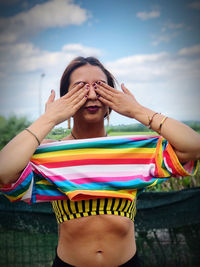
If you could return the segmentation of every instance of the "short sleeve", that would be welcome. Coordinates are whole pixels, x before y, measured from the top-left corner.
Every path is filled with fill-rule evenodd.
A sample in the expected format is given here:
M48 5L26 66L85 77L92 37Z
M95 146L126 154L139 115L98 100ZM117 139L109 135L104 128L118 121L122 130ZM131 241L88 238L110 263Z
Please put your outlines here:
M32 168L31 163L28 163L28 164L16 182L9 185L6 185L0 188L1 193L5 196L12 202L18 201L22 200L30 204L31 202L32 197L33 193L33 189L34 181L33 177L34 177Z
M190 161L183 165L180 162L173 148L168 142L168 141L162 138L159 138L156 150L155 163L156 161L156 177L171 177L190 176L195 175L198 169L199 165L199 161Z

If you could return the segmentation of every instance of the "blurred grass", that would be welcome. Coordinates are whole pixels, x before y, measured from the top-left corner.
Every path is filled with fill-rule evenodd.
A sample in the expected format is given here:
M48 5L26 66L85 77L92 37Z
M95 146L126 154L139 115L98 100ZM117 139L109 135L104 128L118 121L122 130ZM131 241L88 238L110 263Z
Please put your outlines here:
M158 135L157 133L152 131L150 132L151 131L145 132L126 132L110 131L108 130L107 132L108 136L116 136L133 135ZM70 134L71 130L66 129L65 132L66 133L57 134L59 133L54 134L54 132L50 132L47 136L46 138L49 139L59 140L65 137Z
M108 132L108 135L112 136L116 136L129 135L159 135L155 132L151 132L147 131L149 132Z

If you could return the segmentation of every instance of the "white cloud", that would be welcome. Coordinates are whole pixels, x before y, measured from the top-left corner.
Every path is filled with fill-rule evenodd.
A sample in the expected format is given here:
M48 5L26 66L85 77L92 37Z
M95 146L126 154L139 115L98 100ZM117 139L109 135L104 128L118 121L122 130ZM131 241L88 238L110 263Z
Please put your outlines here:
M133 82L148 82L157 80L157 78L162 76L163 69L158 62L163 62L168 56L169 55L165 52L161 52L163 53L153 54L135 55L124 58L122 58L113 62L108 63L107 66L111 69L115 76L119 77L123 80L127 80Z
M14 16L6 18L0 18L0 43L11 43L46 29L56 27L63 27L67 26L71 24L76 25L80 25L88 19L89 15L87 11L76 4L73 3L73 0L50 0L50 1L40 4L35 5L35 6L27 11L21 12Z
M195 9L200 10L200 1L195 1L197 2L193 2L188 6L191 8Z
M172 55L163 51L162 53L141 55L133 56L124 58L108 63L107 65L114 73L121 80L127 80L132 83L141 84L148 83L146 84L152 83L156 84L157 82L162 84L164 82L171 80L183 80L195 78L199 78L198 71L200 68L200 60L198 59L194 60L186 59L176 55Z
M169 79L174 80L174 79L179 80L190 79L195 78L199 78L200 59L195 59L193 60L184 58L176 55L172 55L163 51L162 53L141 55L133 56L119 59L113 62L106 63L110 70L111 69L115 76L119 77L120 80L127 80L132 83L150 83L165 82L169 80Z
M167 33L161 34L157 36L157 35L152 36L154 40L152 43L152 45L156 46L160 44L161 43L168 43L173 39L179 34L178 32L175 32L171 33Z
M174 54L163 52L161 53L136 55L119 59L115 61L109 62L106 65L120 83L124 82L141 104L162 113L180 120L185 120L194 119L199 120L200 114L199 104L200 94L199 88L200 78L199 74L200 66L200 57L194 58L184 57L178 53ZM112 115L118 123L123 118L116 115ZM123 122L131 123L131 120L123 119Z
M156 10L149 12L138 12L136 15L136 17L142 20L147 20L156 18L160 17L160 11Z
M179 23L175 24L176 23L167 22L169 23L166 23L162 29L162 32L165 32L167 30L176 30L180 29L184 27L184 24L183 23Z
M200 45L196 45L191 47L186 48L182 48L178 53L180 54L178 55L187 56L200 55Z
M11 44L6 46L2 45L0 47L0 54L1 58L0 65L0 74L7 73L18 73L38 71L43 71L54 72L64 68L74 57L79 56L94 56L98 57L103 53L99 49L90 47L84 46L80 44L68 44L62 47L61 51L51 52L42 50L30 43L22 43L18 44Z
M161 32L160 34L152 35L152 37L154 40L152 43L152 45L156 46L162 43L168 43L173 39L177 37L181 32L181 28L182 29L185 27L183 23L173 23L169 21L165 23L161 30Z
M83 45L79 44L68 44L62 47L63 52L67 52L74 53L78 55L87 56L95 56L97 57L101 55L103 53L100 50L92 47L84 47Z
M111 62L105 62L105 66L111 71L120 83L124 82L127 87L131 90L141 104L159 112L162 112L167 115L179 119L198 119L200 115L199 112L199 104L200 94L199 89L200 79L199 75L200 65L200 56L192 57L185 57L181 50L174 54L163 52L151 54L139 54L126 57L120 58ZM2 76L0 90L4 96L0 98L0 114L8 114L10 110L19 114L30 115L30 119L35 119L38 114L38 89L40 85L41 72L47 74L42 81L42 105L44 105L52 88L56 90L56 94L58 97L59 85L59 81L64 69L71 59L79 55L90 56L93 52L93 55L98 57L102 55L100 50L92 47L87 47L80 44L68 44L62 47L60 51L53 52L41 50L30 43L23 43L25 44L10 45L11 52L6 54L5 46L1 51L4 55L4 61L0 62ZM126 123L132 123L133 120L122 117L113 113L111 116L111 124ZM7 74L7 80L2 74ZM188 51L192 48L183 48ZM8 71L3 73L3 69Z
M59 94L59 85L61 76L68 63L74 58L78 56L82 56L86 57L92 55L98 57L102 55L101 50L92 47L88 47L80 44L68 44L62 47L62 50L53 52L51 51L42 50L30 43L21 43L16 45L12 44L7 46L3 45L0 45L0 55L1 59L0 64L0 75L1 79L0 90L0 114L9 115L9 110L17 114L21 115L24 109L28 111L23 113L31 118L38 115L37 110L38 106L37 102L38 98L38 90L40 82L41 72L46 74L42 81L42 103L45 103L49 95L51 89L55 89L57 97ZM31 109L35 112L30 112Z

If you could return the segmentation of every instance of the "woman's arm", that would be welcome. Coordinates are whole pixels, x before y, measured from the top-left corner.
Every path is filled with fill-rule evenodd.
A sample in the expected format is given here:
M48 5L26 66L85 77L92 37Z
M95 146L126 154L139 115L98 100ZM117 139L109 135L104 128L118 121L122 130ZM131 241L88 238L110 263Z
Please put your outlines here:
M180 162L184 163L190 160L196 160L200 159L200 135L192 129L186 125L176 120L171 118L167 118L164 122L161 129L160 133L174 148L176 154ZM140 106L137 111L134 118L139 121L145 125L149 124L148 116L151 118L155 113L155 112L147 108ZM151 126L151 130L158 131L161 122L165 116L161 114L156 114L153 119Z
M122 92L113 88L106 84L102 82L98 82L96 86L96 92L100 95L99 100L110 107L117 112L123 115L128 117L133 118L145 125L148 126L151 119L155 112L143 106L137 102L135 98L127 88L122 84ZM167 118L162 125L160 133L164 138L168 140L173 147L178 157L181 162L186 162L190 160L195 160L200 159L200 135L192 129L186 125L178 121L171 118ZM156 114L153 118L151 125L151 129L158 132L160 125L162 121L165 116L161 114Z
M28 128L34 135L25 130L20 133L9 142L0 152L0 184L9 184L15 182L28 163L33 154L38 146L38 140L33 136L35 135L41 143L47 134L51 131L54 126L66 120L70 117L85 103L88 91L83 85L85 84L79 84L72 89L69 93L55 101L55 93L53 90L46 104L46 110L44 114L32 124Z
M16 181L19 176L28 163L31 157L35 151L38 145L36 138L28 132L24 130L20 133L7 144L0 152L0 184L8 184ZM46 115L43 115L32 124L29 128L37 137L41 142L45 137L51 130L54 126L53 122L50 121Z

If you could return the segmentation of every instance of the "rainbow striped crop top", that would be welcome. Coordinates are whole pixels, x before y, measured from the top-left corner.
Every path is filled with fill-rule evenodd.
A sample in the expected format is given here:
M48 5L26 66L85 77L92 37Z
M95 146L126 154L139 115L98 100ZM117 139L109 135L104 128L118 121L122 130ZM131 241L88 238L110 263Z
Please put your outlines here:
M70 200L70 206L76 211L76 205L80 205L78 201L103 198L108 199L122 199L131 201L135 200L137 191L162 182L172 176L174 177L194 175L198 168L199 161L192 161L182 166L179 161L171 145L164 139L161 136L143 135L133 136L122 136L72 140L51 143L40 145L35 152L27 166L17 181L10 185L1 187L0 190L10 201L16 201L23 200L30 204L43 201L51 201ZM125 212L122 210L115 210L107 208L100 202L101 208L98 212ZM93 209L85 210L80 206L76 216L81 216L87 213L92 215ZM55 202L54 209L62 220L61 202ZM75 214L72 209L72 214Z

